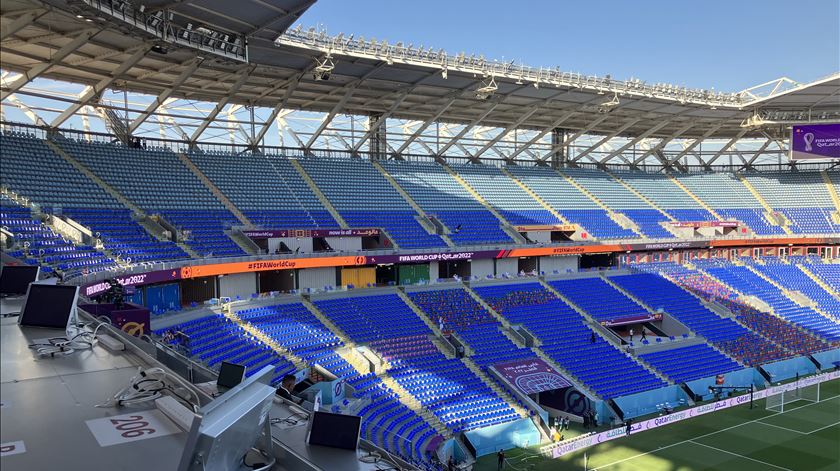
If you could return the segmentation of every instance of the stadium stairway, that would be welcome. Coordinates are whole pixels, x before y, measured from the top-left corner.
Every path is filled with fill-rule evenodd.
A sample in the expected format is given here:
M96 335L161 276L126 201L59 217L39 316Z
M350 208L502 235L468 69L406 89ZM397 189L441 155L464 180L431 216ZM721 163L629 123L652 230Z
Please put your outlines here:
M416 398L386 373L378 375L384 384L400 397L400 402L420 416L433 427L438 434L448 438L451 434L443 423L431 412L425 409ZM362 364L351 352L355 344L346 333L333 322L312 302L308 296L302 296L301 300L303 305L325 326L345 344L346 349L339 349L335 352L359 371L367 371L367 367ZM386 363L383 370L387 371L391 367ZM417 307L409 304L412 308Z
M342 229L346 229L350 227L332 204L321 191L311 177L296 159L289 159L289 161L294 168L300 175L310 188L324 207L339 224ZM393 243L393 239L389 237Z
M430 328L434 334L435 339L433 343L444 337L443 333L440 329L426 314L420 307L416 305L412 299L406 294L403 287L398 287L397 294L408 307ZM474 352L467 342L460 337L455 331L450 333L460 344L464 346L465 355L472 355ZM438 348L449 358L451 354L439 345Z
M45 142L50 149L74 167L99 186L126 207L130 209L136 214L145 215L143 211L115 189L74 158L57 144L49 140L45 140Z
M221 313L227 318L236 324L246 332L259 340L264 344L268 346L277 353L292 362L297 370L301 370L307 367L306 361L278 344L261 330L250 323L241 319L231 308L226 309L222 308Z
M823 279L818 276L806 266L802 264L796 264L795 266L810 278L827 292L840 299L840 293L834 288L830 285L826 283Z
M823 179L827 188L827 190L835 206L836 211L835 214L837 215L835 222L840 224L840 196L837 189L834 185L826 170L821 170L820 172Z
M718 213L695 194L690 190L681 182L671 174L668 174L668 178L678 187L694 200L704 209L714 216L717 220L722 221L724 220Z
M624 346L617 342L615 337L608 336L600 329L593 327L600 324L594 318L547 282L541 279L540 284L547 290L565 303L585 319L586 323L590 325L591 330L595 332L607 342L611 344L621 351L626 356L630 358L635 362L646 369L652 374L669 385L673 385L674 382L651 365L640 358L625 351ZM628 296L628 298L650 312L652 312L648 307L642 304L637 300ZM613 286L613 283L607 283Z
M668 213L657 205L651 200L627 183L622 179L616 175L610 172L606 171L604 172L627 189L627 190L636 195L639 199L643 201L652 208L656 210L665 216L671 221L675 221L675 219ZM667 225L664 229L668 229Z
M547 211L563 223L568 225L573 224L561 214L552 207L541 197L517 177L504 167L500 167L501 172L507 176L518 186L524 190L530 197L536 201Z
M175 152L179 159L213 194L224 206L229 211L245 226L254 227L251 222L222 192L183 152Z
M463 186L468 193L486 209L497 218L503 231L509 236L518 244L524 244L527 242L521 234L514 230L509 222L476 190L462 177L453 169L442 161L440 164L457 182Z
M635 223L627 217L614 211L583 186L570 176L564 173L557 171L560 175L579 191L585 195L607 213L614 222L622 228L630 230L634 233L641 239L647 239L648 237L643 234Z
M372 166L380 172L383 176L391 185L415 211L422 219L422 221L417 221L431 234L436 234L436 232L432 230L430 232L430 226L433 227L427 213L419 206L416 202L398 183L387 171L383 166L373 159ZM455 247L454 243L448 235L440 233L442 234L438 234L441 238L450 248ZM393 238L389 237L393 243Z
M736 176L762 206L767 213L775 213L774 209L772 208L752 184L748 181L744 175L740 173L736 173ZM779 213L779 217L784 219L784 224L780 224L780 226L786 235L793 235L793 233L789 227L790 222L783 214Z
M769 283L778 289L788 298L799 306L811 308L812 310L832 321L837 321L837 319L829 313L825 312L816 302L803 293L796 291L792 291L786 287L781 285L774 280L752 266L748 264L744 265L748 270Z
M525 417L529 415L527 410L517 404L517 400L504 390L494 381L470 358L474 353L468 342L465 341L453 331L449 334L456 338L465 348L465 356L460 359L463 364L469 369L491 389L500 397L508 403L521 417ZM455 357L445 348L442 348L440 342L445 342L443 333L440 331L439 327L434 324L426 313L405 293L403 289L398 289L397 294L403 301L426 325L430 327L435 334L435 339L431 340L445 356L450 359ZM522 346L518 342L516 346Z

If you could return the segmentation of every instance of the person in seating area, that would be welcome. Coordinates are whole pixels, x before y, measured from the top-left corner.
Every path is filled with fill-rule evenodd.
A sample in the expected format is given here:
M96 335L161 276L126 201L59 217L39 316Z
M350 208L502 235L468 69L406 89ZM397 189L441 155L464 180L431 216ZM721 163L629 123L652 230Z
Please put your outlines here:
M293 393L296 378L292 375L285 375L281 381L280 386L276 391L276 395L293 402L297 404L301 404L305 399L295 396Z

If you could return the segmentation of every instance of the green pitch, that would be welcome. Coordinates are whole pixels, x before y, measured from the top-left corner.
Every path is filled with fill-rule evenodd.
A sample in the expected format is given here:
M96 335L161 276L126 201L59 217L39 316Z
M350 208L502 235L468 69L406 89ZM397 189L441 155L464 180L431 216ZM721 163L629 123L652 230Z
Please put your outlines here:
M785 413L777 413L765 410L764 400L757 401L753 410L746 405L702 416L606 443L552 460L542 457L535 448L511 450L507 452L509 466L505 468L513 471L584 470L584 450L588 458L588 471L697 471L701 470L744 471L840 471L840 380L822 383L819 403L801 401L785 406ZM493 471L497 469L496 455L482 457L474 467L475 471Z

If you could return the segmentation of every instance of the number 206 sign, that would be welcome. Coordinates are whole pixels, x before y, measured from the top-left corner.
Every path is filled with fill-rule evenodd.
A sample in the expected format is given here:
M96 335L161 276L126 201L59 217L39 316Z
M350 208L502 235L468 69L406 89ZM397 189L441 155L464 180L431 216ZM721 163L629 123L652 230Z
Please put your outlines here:
M89 420L86 423L99 444L103 447L163 436L182 432L179 428L157 409L138 412Z

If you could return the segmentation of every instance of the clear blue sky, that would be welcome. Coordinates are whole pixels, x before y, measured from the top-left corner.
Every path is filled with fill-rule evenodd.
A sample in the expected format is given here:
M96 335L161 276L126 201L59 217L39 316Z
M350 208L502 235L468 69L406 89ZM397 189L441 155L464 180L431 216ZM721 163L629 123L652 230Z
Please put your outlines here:
M451 53L465 52L485 55L489 59L517 60L532 66L559 66L561 70L602 76L608 74L618 79L638 78L650 82L663 82L722 91L737 91L784 75L804 83L840 70L840 0L826 0L534 0L318 0L299 21L305 27L324 25L331 34L342 32L395 43L399 41L444 49Z

